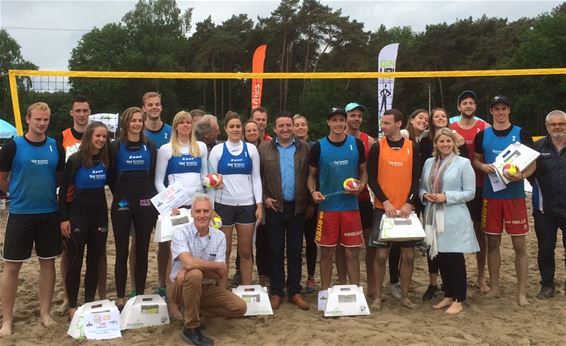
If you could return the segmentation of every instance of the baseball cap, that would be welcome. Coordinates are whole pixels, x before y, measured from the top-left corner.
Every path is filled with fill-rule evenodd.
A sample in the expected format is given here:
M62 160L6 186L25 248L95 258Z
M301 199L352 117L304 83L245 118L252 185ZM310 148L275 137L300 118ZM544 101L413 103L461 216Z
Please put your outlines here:
M359 109L358 108L364 112L367 111L367 108L364 106L355 102L350 102L352 103L348 103L345 107L345 111L348 112L349 112L355 109Z
M506 97L501 95L497 95L492 98L489 103L489 108L491 108L498 103L501 103L506 105L509 107L511 107L511 103L510 102Z
M459 95L457 100L457 104L460 105L460 104L464 99L469 98L471 98L475 101L473 102L477 102L476 93L470 90L463 90Z
M345 111L342 108L338 107L332 107L329 112L328 115L328 119L329 119L334 115L338 114L343 116L346 117L347 115Z

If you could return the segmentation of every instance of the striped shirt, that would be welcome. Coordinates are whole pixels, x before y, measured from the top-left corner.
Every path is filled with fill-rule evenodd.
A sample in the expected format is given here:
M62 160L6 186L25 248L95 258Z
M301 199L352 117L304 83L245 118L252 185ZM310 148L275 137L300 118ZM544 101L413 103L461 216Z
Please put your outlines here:
M226 252L226 241L224 233L219 230L209 227L209 233L203 237L200 236L193 222L189 224L176 228L173 237L171 244L171 252L173 261L170 279L175 282L177 274L184 268L178 255L185 252L188 253L193 257L206 261L215 262L225 262Z

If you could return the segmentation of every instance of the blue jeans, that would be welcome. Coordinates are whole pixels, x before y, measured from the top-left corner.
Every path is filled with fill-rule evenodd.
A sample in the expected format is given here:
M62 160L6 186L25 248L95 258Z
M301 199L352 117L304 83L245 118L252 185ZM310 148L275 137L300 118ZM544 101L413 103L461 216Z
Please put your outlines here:
M289 297L301 293L301 287L300 283L302 274L302 252L305 217L304 212L295 216L295 206L294 202L285 202L283 212L277 212L272 209L266 209L266 228L269 233L269 240L271 251L271 268L270 295L284 296L284 287L287 286ZM285 256L285 249L287 257L287 280L285 286L285 270L284 266Z
M541 286L550 287L554 288L555 262L555 250L557 239L558 228L561 228L563 233L563 245L566 251L566 218L544 214L535 210L533 214L535 230L538 242L538 264L541 277Z

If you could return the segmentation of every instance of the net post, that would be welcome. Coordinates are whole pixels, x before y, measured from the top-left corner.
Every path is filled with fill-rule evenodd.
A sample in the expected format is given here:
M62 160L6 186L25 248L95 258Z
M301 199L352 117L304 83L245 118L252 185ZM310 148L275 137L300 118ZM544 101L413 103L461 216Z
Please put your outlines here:
M11 97L15 123L17 130L17 135L23 135L23 128L21 118L21 113L19 104L19 100L17 87L16 74L14 70L9 70L9 79L10 93Z

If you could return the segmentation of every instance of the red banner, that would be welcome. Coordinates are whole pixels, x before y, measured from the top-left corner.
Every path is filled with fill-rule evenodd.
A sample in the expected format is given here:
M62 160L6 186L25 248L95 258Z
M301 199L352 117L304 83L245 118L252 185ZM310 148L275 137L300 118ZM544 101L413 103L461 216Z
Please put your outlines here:
M258 46L255 51L253 56L252 67L252 73L264 73L264 63L267 46L265 43L264 45ZM261 106L263 79L259 78L252 79L251 100L251 109Z

